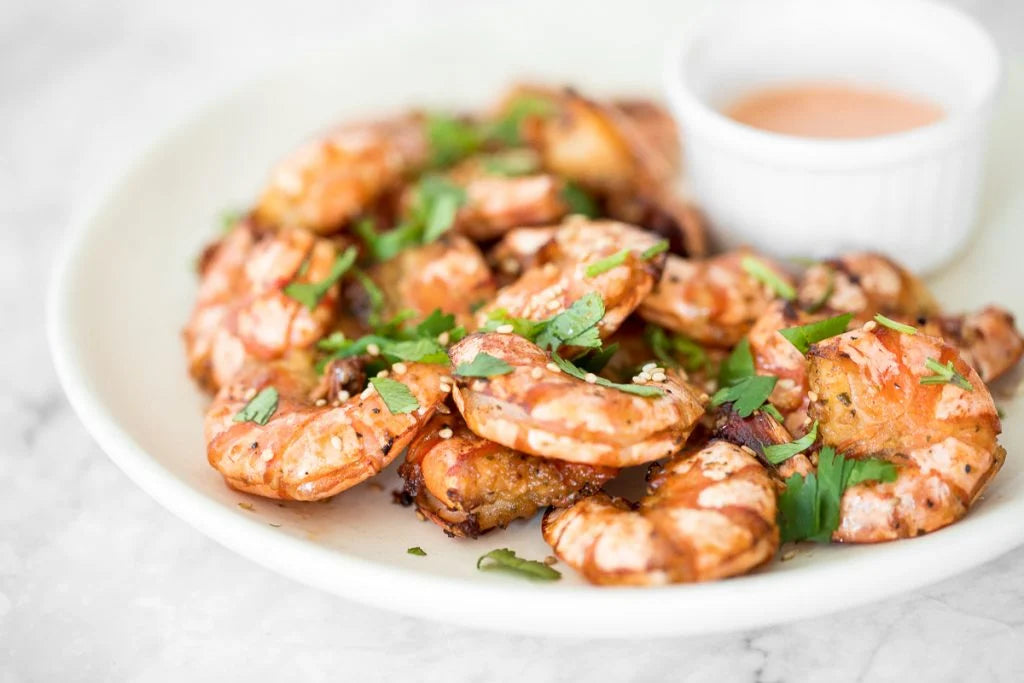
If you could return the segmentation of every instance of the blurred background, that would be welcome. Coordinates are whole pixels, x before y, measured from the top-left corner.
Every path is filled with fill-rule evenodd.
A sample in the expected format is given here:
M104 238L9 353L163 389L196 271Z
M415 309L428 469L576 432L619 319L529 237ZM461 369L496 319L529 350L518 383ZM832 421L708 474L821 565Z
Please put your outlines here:
M101 0L94 2L7 2L0 12L0 305L0 339L0 422L13 431L0 455L0 683L42 680L257 680L279 678L313 681L401 676L414 680L572 679L813 680L903 679L944 680L1020 680L1024 673L1024 550L1015 551L986 567L898 600L792 626L690 640L598 643L574 639L556 641L473 632L410 619L348 603L281 578L216 545L157 505L105 459L71 412L56 382L44 343L44 297L52 258L71 219L154 138L207 101L299 55L380 27L428 30L463 12L508 17L509 30L526 31L545 20L543 2L493 3L447 0L386 2L212 2L138 3ZM1024 58L1024 3L1020 0L965 0L954 2L984 22L1008 57ZM613 13L628 33L632 17L655 14L660 3L574 3L562 39L587 43L587 17L594 12Z

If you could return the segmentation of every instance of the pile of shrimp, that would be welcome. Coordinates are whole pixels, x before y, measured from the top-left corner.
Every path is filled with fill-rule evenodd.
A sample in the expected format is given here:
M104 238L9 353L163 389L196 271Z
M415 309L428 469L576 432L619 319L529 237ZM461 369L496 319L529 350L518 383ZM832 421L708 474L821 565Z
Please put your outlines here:
M962 314L943 313L922 282L888 258L874 253L843 254L799 270L746 249L710 254L700 212L674 190L680 175L679 142L672 120L658 105L643 100L592 100L572 90L517 86L485 113L457 116L424 112L337 127L280 161L256 204L204 251L199 262L200 292L183 334L190 373L213 397L204 421L209 463L238 491L280 500L321 501L368 480L401 456L399 500L450 536L473 538L542 513L541 533L559 560L595 584L651 585L719 579L749 572L776 558L782 541L873 543L929 533L961 519L1001 467L1000 420L988 385L1014 369L1024 349L1012 315L994 306ZM799 518L797 487L826 497L837 466L844 476L822 518ZM605 488L627 468L645 468L647 491L632 501ZM781 331L822 322L831 327L801 348ZM767 390L751 407L739 395L761 382Z

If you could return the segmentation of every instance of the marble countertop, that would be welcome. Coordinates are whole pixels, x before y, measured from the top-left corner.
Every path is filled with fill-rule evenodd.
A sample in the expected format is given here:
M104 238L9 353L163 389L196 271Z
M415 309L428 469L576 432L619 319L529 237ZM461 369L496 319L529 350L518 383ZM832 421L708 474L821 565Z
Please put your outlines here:
M328 45L348 32L379 23L427 26L463 9L465 2L317 3L248 2L243 5L185 0L173 3L75 2L7 3L0 24L0 331L5 351L0 358L0 422L12 428L13 440L0 454L0 683L43 680L362 680L643 680L667 678L697 681L1022 680L1024 672L1024 547L967 574L889 602L783 627L694 639L595 642L582 639L554 640L476 632L407 618L349 603L293 583L220 547L166 511L130 482L101 452L69 409L50 365L44 337L45 287L55 247L72 216L156 134L227 87L272 67L284 55ZM982 19L1009 53L1024 54L1024 4L1016 0L963 0L959 3Z

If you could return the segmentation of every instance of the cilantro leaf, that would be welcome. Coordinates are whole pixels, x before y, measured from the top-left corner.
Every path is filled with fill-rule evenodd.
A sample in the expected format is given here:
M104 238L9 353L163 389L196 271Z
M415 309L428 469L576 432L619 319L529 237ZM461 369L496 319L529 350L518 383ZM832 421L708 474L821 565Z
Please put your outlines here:
M726 403L733 403L733 409L741 417L748 417L763 405L774 388L778 378L774 376L768 376L752 375L741 379L731 386L723 387L716 392L712 398L711 405L716 407Z
M454 314L444 313L439 308L433 310L429 315L416 325L414 333L417 337L436 337L444 332L450 332L457 327L455 323L456 319Z
M478 151L484 142L484 136L478 125L462 119L442 114L429 115L425 123L427 139L430 151L430 164L435 167L449 166Z
M517 97L511 102L503 116L492 124L487 132L487 138L509 146L522 144L521 132L522 124L528 117L548 117L555 113L555 105L549 100L541 97L529 95L522 95Z
M720 365L718 381L720 386L725 387L730 386L745 378L755 374L753 358L750 350L748 338L743 338L735 347L728 358Z
M782 329L778 332L803 354L807 354L810 345L845 332L852 318L852 313L844 313L825 320L810 323L805 325Z
M222 234L227 234L245 217L246 213L240 210L225 210L220 215L220 226Z
M604 369L604 368L621 346L617 343L613 343L601 349L596 348L592 349L582 356L575 359L574 364L581 369L588 372L597 373Z
M269 386L258 392L233 418L233 422L253 422L260 425L265 425L277 409L279 401L279 394L275 387Z
M927 369L931 370L935 375L920 378L920 384L925 385L949 383L953 384L967 391L973 391L974 387L964 376L955 370L952 360L948 361L946 365L943 365L933 358L927 357L925 364Z
M357 221L353 227L355 233L360 237L374 261L381 262L389 260L405 249L418 245L420 240L420 232L419 227L411 222L400 224L390 230L382 232L377 231L371 218Z
M539 561L529 560L517 557L515 552L506 548L491 551L478 558L477 569L483 571L501 571L514 574L535 580L557 580L561 578L560 572Z
M523 149L516 149L484 156L481 161L483 169L489 174L503 176L520 176L538 172L540 162L538 156L533 150Z
M454 374L466 377L488 377L507 374L513 372L513 367L503 360L486 353L482 352L476 355L470 362L461 364L456 367Z
M879 313L874 316L874 320L878 323L889 328L903 333L912 335L917 334L918 331L916 327L904 324L887 317Z
M426 338L396 341L387 339L380 347L381 354L398 360L439 364L448 363L447 351L435 340Z
M566 182L561 191L560 196L562 200L567 206L570 214L578 215L582 215L589 218L594 218L598 217L599 213L596 202L583 189L571 182Z
M420 407L419 402L404 383L387 377L374 377L369 380L392 414L406 414Z
M818 421L815 421L810 432L798 439L786 444L777 444L764 446L762 450L765 458L768 462L777 465L802 452L811 447L817 438L818 426Z
M537 335L535 341L542 348L555 349L564 344L576 346L595 347L601 346L596 327L606 312L602 297L596 292L589 292L575 301L566 309L546 321L544 327Z
M506 325L513 325L513 333L528 339L534 341L539 333L544 329L547 323L547 320L537 321L510 316L506 309L496 309L488 313L488 321L482 326L481 331L486 332L492 332L499 327Z
M323 280L314 283L292 282L285 286L284 293L289 297L312 310L316 307L321 299L327 292L354 264L357 254L355 247L349 247L341 254L337 256L328 274Z
M785 280L762 260L751 255L745 255L741 261L741 267L749 274L771 288L780 297L787 300L793 300L796 295L795 288Z
M418 556L426 556L427 554L422 548L418 546L414 546L407 549L407 554Z
M459 207L466 202L466 194L462 188L436 176L427 176L420 181L416 187L415 196L412 212L412 222L420 227L420 241L424 244L429 244L437 239L453 225Z
M638 396L650 398L664 395L664 391L657 387L648 385L616 383L598 376L593 383L597 385L613 389ZM551 356L554 363L564 372L577 379L586 380L588 373L576 366L571 362L564 359L554 349Z
M664 366L675 367L680 365L689 372L710 367L710 360L703 347L687 337L676 334L669 334L661 327L648 324L645 329L644 335L647 342L655 356ZM676 359L682 357L682 364ZM753 369L751 364L751 374Z
M799 474L792 475L786 481L786 488L779 498L779 522L782 542L808 540L823 543L828 543L839 524L841 499L845 490L851 486L868 481L892 482L897 478L896 467L887 461L876 459L849 459L835 452L833 448L826 446L819 451L817 473L809 474L806 478Z

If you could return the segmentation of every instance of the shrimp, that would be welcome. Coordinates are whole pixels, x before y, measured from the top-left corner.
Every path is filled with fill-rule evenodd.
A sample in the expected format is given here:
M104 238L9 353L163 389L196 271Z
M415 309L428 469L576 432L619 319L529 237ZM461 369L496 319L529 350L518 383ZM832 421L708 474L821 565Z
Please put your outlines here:
M538 258L541 264L530 268L516 281L498 291L493 300L478 312L477 323L482 326L494 311L501 310L510 316L536 320L541 320L563 311L585 294L596 291L601 295L605 308L605 316L598 325L602 338L607 338L637 306L653 287L659 275L663 256L645 259L640 254L657 241L654 236L624 224L606 221L571 220L557 230ZM615 255L624 249L630 249L623 261L598 274L588 275L588 268L599 260Z
M338 244L301 229L289 229L262 237L246 222L242 222L208 251L201 265L201 281L196 303L183 333L191 375L205 388L215 391L228 382L248 359L272 360L292 349L306 348L314 344L337 318L334 310L338 295L338 286L332 286L312 310L283 293L289 282L317 282L327 278L338 254Z
M409 362L400 376L396 371L393 378L405 385L420 407L407 413L393 414L380 395L370 387L348 398L344 392L326 399L319 390L324 383L315 370L311 354L295 352L275 362L247 364L218 394L206 414L205 432L209 462L234 489L270 498L308 501L328 498L380 472L400 453L431 416L446 394L440 388L441 378L447 375L445 366ZM268 387L276 389L279 397L277 407L265 424L235 421L235 416L256 393Z
M681 448L704 411L704 397L674 371L667 372L665 381L652 384L664 391L661 396L643 397L576 378L558 369L543 350L525 338L512 334L487 333L468 336L449 349L449 356L455 368L485 353L502 360L513 368L510 373L484 378L458 377L453 397L469 428L478 435L524 453L578 463L611 467L622 467L640 464L671 455Z
M890 316L913 318L937 313L938 308L931 294L920 280L888 258L873 252L858 252L815 264L806 270L799 285L797 299L802 308L809 311L825 308L837 312L852 312L858 321L863 322L880 313Z
M750 256L750 252L741 250L716 256L703 260L688 260L672 255L668 257L661 281L640 305L639 312L643 318L686 336L703 345L728 348L739 342L774 298L774 294L758 279L743 267L744 258ZM763 258L761 262L784 281L790 280L783 270Z
M604 202L604 210L608 217L644 228L669 239L672 252L690 258L704 257L708 249L704 216L694 205L667 189L652 194L617 193L608 195Z
M914 536L940 528L961 519L1002 465L1006 453L996 440L1001 427L991 395L977 373L944 340L922 334L905 334L880 326L870 329L858 329L813 345L809 353L808 382L814 396L809 409L811 418L818 420L821 442L852 458L872 457L885 459L898 467L896 481L859 484L847 489L841 500L839 528L833 533L832 540L846 542L876 542ZM921 379L934 373L925 364L930 357L944 366L948 362L970 385L970 390L953 383L923 384Z
M478 436L470 431L458 414L442 414L438 412L409 446L405 463L398 469L405 482L404 494L415 502L420 512L440 526L450 536L476 537L494 528L506 526L515 519L532 517L541 508L549 506L562 507L593 493L617 473L616 469L578 464L526 455Z
M713 436L747 448L763 458L765 446L785 444L794 440L789 430L764 411L756 411L746 418L741 417L727 405L715 409ZM779 475L784 479L794 474L806 475L814 471L814 466L806 453L798 453L776 466Z
M543 227L530 227L514 228L506 232L501 239L488 253L487 259L502 284L507 285L525 271L537 264L540 252L545 245L552 241L558 229L555 225Z
M301 147L277 166L255 209L254 216L259 225L275 227L302 227L318 233L328 233L340 230L352 219L369 209L373 202L398 185L406 177L427 162L428 148L424 123L419 116L411 115L384 121L343 126Z
M384 310L379 312L386 319L396 315L399 309L411 309L418 319L437 309L456 315L460 322L467 323L471 321L471 312L478 304L491 298L495 290L491 272L479 249L466 238L458 235L446 235L433 243L401 251L393 258L374 267L369 275L384 295Z
M1016 327L1013 315L997 306L988 306L977 312L953 316L942 315L926 319L921 327L925 333L940 336L958 348L962 357L976 370L983 381L989 383L995 381L1015 367L1024 353L1024 339Z
M686 450L648 478L648 493L635 508L625 500L600 493L568 507L547 512L542 521L543 536L561 560L581 573L594 584L654 585L715 580L744 573L770 560L779 546L779 532L776 522L777 494L773 478L754 457L726 441L713 441L703 448Z

